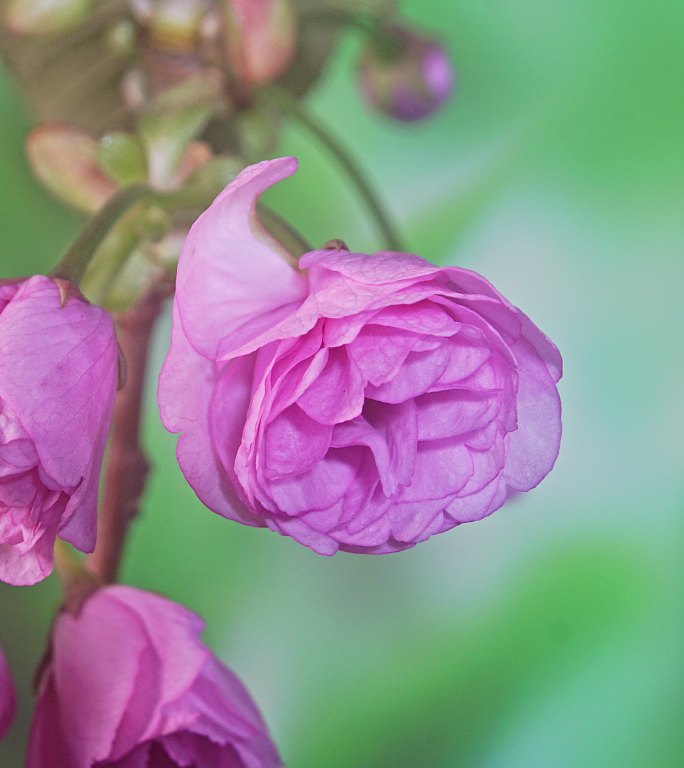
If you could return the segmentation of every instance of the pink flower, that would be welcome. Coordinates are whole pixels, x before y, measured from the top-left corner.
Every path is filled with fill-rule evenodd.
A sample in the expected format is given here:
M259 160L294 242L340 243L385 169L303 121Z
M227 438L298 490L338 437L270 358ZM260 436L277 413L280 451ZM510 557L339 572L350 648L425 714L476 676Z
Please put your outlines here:
M251 167L241 174L196 222L185 243L179 265L171 347L160 378L159 403L166 428L181 434L176 455L188 481L208 508L245 524L270 527L325 555L342 550L365 553L385 553L404 549L464 522L479 520L499 508L511 492L531 490L548 474L557 458L561 431L560 404L556 384L561 374L561 357L549 338L477 273L455 267L439 268L416 256L400 253L353 254L343 250L319 250L303 255L298 272L281 259L276 246L258 226L254 208L259 193L296 170L296 160L287 157Z
M60 286L43 275L24 280L0 282L0 580L16 585L36 583L52 572L54 540L57 534L83 551L92 551L95 542L98 478L116 390L117 348L112 320L107 313L76 296L67 297L63 307Z
M1 649L0 650L0 739L2 739L9 727L14 716L16 701L15 693L8 665Z
M228 768L275 768L281 765L262 718L246 690L234 673L222 665L198 639L204 625L197 615L160 596L123 586L103 587L86 599L77 617L61 612L53 628L51 661L43 676L29 742L28 768L167 768L195 766L224 766Z

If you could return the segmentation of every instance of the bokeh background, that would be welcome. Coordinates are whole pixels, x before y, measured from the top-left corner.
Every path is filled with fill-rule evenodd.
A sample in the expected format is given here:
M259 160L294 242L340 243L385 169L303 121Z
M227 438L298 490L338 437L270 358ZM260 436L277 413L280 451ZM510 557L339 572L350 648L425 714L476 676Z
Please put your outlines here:
M435 119L415 127L397 126L363 109L352 77L358 41L350 36L334 58L308 106L355 150L398 220L409 248L438 263L469 266L485 274L549 334L564 354L564 439L557 467L537 490L513 500L488 520L460 527L407 553L375 558L342 554L326 560L275 534L231 524L201 508L174 462L174 439L163 432L154 405L154 379L167 345L169 318L162 320L156 340L144 436L156 468L127 553L123 579L185 603L207 618L206 640L243 677L259 702L290 768L484 768L667 767L684 765L683 474L684 382L684 5L670 0L573 0L563 3L540 0L406 0L404 14L444 36L459 72L458 96ZM80 223L47 196L30 177L21 145L30 120L4 74L0 71L0 264L3 277L48 270ZM376 247L375 230L334 162L301 131L290 129L280 150L300 157L301 171L269 200L316 244L338 236L360 251ZM20 767L31 708L30 678L44 642L59 590L53 578L31 589L0 587L0 640L15 670L21 701L18 721L0 748L1 768Z

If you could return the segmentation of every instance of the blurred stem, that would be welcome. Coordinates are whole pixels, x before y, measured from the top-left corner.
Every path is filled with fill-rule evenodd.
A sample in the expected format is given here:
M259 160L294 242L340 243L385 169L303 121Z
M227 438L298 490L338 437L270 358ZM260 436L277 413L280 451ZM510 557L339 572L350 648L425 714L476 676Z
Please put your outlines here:
M115 223L134 205L144 200L156 201L160 198L147 185L132 185L124 188L110 199L88 222L84 228L67 250L53 272L53 276L66 279L75 284L79 284L91 259Z
M295 119L320 141L336 158L346 171L375 219L378 227L389 249L395 251L403 251L400 240L381 202L363 172L360 166L343 145L301 107L299 103L285 90L278 86L271 85L262 89L258 98L263 101L264 105L275 103L286 113Z
M387 27L382 24L382 17L375 15L366 15L341 10L330 10L314 11L303 15L305 20L343 27L355 28L374 41L376 49L383 57L391 60L401 53L402 49L401 43L387 32Z
M142 402L150 341L155 322L169 292L162 286L156 286L136 307L116 317L117 333L122 354L126 364L126 380L116 399L112 429L108 445L103 494L98 522L98 536L95 551L87 559L89 568L105 583L112 583L116 578L129 524L137 514L149 467L146 457L140 445Z
M269 207L259 203L258 206L258 215L261 222L264 227L296 260L303 254L313 250L313 247L283 218Z

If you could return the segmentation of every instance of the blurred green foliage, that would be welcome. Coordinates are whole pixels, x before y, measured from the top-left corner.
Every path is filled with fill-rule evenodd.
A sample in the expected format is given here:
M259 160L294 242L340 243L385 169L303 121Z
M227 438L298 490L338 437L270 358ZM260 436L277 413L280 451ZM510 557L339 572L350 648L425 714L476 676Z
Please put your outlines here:
M456 63L460 84L455 101L433 121L416 127L397 126L362 109L352 80L357 41L345 42L310 102L310 108L355 150L398 220L411 247L436 262L464 264L484 273L551 336L564 354L564 442L557 467L537 491L514 500L487 521L459 528L405 554L374 559L344 554L325 560L278 536L227 522L201 508L173 461L174 441L160 427L154 405L154 377L167 347L168 317L160 324L149 390L145 438L156 468L126 557L125 580L164 593L196 609L208 620L206 638L255 692L289 767L420 768L643 768L684 765L683 688L682 435L684 235L684 98L684 6L668 0L610 2L598 0L451 3L446 0L409 0L402 7L413 20L444 35ZM3 276L49 269L78 225L76 218L48 199L30 177L21 151L28 120L8 82L0 79L0 260ZM338 236L359 250L377 247L375 231L336 165L298 129L290 128L279 151L300 157L300 173L269 194L269 202L317 245ZM20 718L0 750L0 766L19 766L31 708L30 675L43 643L59 591L52 580L31 589L0 588L0 640L15 670L21 696Z

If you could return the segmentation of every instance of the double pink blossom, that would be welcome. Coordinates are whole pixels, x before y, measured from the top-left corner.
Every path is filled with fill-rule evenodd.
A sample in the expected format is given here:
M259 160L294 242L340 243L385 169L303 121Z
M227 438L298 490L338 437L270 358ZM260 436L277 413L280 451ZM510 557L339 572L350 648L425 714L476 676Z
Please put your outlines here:
M14 714L16 704L14 687L12 681L9 668L1 648L0 650L0 739L2 739L11 724Z
M255 205L260 192L294 172L297 161L287 158L258 164L244 171L195 223L184 246L179 265L171 347L160 378L159 401L165 427L181 435L176 453L186 478L209 509L245 524L270 527L325 555L341 550L365 553L386 553L404 549L463 523L481 519L498 509L512 492L531 490L550 472L558 453L561 432L560 405L556 384L561 374L561 358L555 346L526 316L477 273L454 267L439 268L412 254L382 252L367 255L334 249L306 253L294 269L257 222Z
M277 768L281 763L260 714L242 683L231 670L222 665L199 638L203 625L198 616L179 605L153 594L120 585L101 589L88 597L76 616L63 612L56 618L52 638L51 659L41 678L38 703L29 740L28 768L187 768L191 766L214 766L222 768Z
M95 542L97 493L100 467L115 396L117 373L117 347L112 320L106 312L75 295L63 295L65 289L48 277L38 276L21 281L0 282L0 580L17 585L32 584L46 577L52 570L54 541L57 535L84 551L92 551Z

